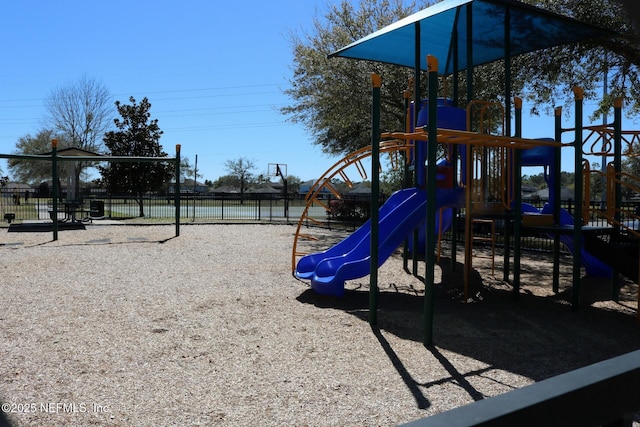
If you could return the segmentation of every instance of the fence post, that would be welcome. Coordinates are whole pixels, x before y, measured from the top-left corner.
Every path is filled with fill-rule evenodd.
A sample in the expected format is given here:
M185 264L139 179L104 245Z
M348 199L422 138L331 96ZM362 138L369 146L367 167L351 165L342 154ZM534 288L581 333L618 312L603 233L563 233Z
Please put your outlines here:
M272 222L273 220L273 199L269 199L269 221Z
M180 234L180 201L181 197L180 192L180 155L181 145L177 143L176 148L175 173L176 172L174 192L175 192L175 221L176 223L175 234L177 238Z
M372 112L371 135L371 204L370 227L370 278L369 301L369 323L373 326L377 324L378 289L379 233L379 215L378 206L379 184L379 172L380 164L379 153L380 131L380 99L381 77L376 74L372 74Z
M327 219L327 226L330 231L331 229L331 197L332 197L330 193L327 197L327 206L330 208L326 211Z
M53 201L52 205L53 213L53 239L54 241L58 240L58 181L57 158L57 146L58 142L57 139L52 139L51 143L52 145L52 181Z

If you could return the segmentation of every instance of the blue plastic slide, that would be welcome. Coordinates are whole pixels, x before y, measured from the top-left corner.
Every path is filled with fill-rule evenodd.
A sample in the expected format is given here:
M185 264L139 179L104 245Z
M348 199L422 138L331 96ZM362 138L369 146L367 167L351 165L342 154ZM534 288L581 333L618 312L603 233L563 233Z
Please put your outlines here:
M547 214L552 214L552 207L557 195L554 194L555 182L556 177L551 173L557 160L554 154L554 148L550 146L540 146L522 151L522 166L545 166L545 179L547 182L549 190L549 202L543 208L541 212L535 207L526 203L522 203L522 213L526 212ZM580 249L582 263L588 275L596 277L611 277L613 271L606 264L585 250L584 243ZM568 211L561 209L560 220L560 226L574 226L574 219ZM573 254L575 249L574 241L572 235L560 234L560 240L569 250ZM553 138L539 138L542 140L553 141ZM550 171L547 175L547 167Z
M298 263L296 270L297 277L311 280L312 289L320 294L339 296L344 294L344 281L363 277L370 273L370 243L371 223L368 221L351 235L326 251L305 256ZM414 229L426 221L426 192L412 188L394 193L380 209L379 224L379 250L378 255L379 265L383 264L386 260ZM437 194L436 207L458 206L462 203L463 189L438 190ZM443 219L443 225L451 223L451 210L447 209L449 218Z
M586 273L590 276L597 277L611 277L612 273L611 268L590 253L585 250L583 244L580 250L582 263L585 268ZM548 202L540 212L536 207L526 203L522 203L522 213L531 213L552 214L552 206ZM574 222L573 218L569 212L564 209L560 209L560 226L573 226ZM560 234L560 240L573 255L575 248L574 241L572 235Z
M606 264L584 249L584 243L580 249L581 260L586 272L588 276L610 278L612 275L612 269ZM567 225L574 226L574 220L570 213L564 209L560 209L560 225L563 226ZM575 247L572 235L561 234L560 237L561 242L566 246L571 253L574 253ZM548 203L542 209L541 213L546 214L552 214L552 208Z
M369 220L346 238L334 246L323 252L315 253L305 256L299 260L296 269L296 277L303 279L311 279L318 263L325 259L343 255L348 253L361 243L364 238L369 242L370 230L370 220ZM390 197L381 207L379 211L379 219L381 223L387 215L401 204L409 199L417 196L418 191L415 187L394 192Z

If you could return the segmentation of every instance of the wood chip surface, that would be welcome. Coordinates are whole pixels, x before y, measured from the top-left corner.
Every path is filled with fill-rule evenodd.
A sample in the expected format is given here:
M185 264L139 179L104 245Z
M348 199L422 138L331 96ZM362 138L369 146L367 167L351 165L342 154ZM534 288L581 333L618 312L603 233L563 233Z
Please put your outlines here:
M462 247L453 271L447 247L436 270L433 346L423 346L424 287L420 278L404 272L401 255L396 254L380 268L378 327L368 325L369 277L348 282L345 298L321 297L291 275L291 250L296 227L284 225L216 225L182 225L180 237L174 237L175 226L87 226L86 230L60 231L58 241L51 241L51 233L9 233L0 229L0 397L3 415L15 426L271 426L391 426L421 418L513 390L546 378L640 348L640 331L636 317L637 286L627 282L617 303L610 300L611 291L607 279L583 278L580 311L571 311L571 258L563 257L560 294L551 292L551 259L547 254L523 253L520 296L514 300L511 286L502 280L502 256L496 257L496 276L491 275L490 259L475 259L468 302L463 301ZM316 247L327 246L345 235L326 231ZM417 275L425 275L422 260Z

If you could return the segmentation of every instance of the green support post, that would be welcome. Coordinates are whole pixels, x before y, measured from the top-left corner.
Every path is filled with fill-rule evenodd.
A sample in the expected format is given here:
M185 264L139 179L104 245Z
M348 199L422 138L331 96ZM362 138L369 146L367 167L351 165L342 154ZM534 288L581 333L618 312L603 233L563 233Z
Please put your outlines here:
M453 60L453 83L452 91L453 105L457 108L459 105L458 99L459 95L459 81L458 77L459 69L459 48L458 50L459 40L457 27L456 23L455 28L452 32ZM452 208L452 218L450 250L451 250L450 263L450 267L451 271L455 271L457 262L457 241L459 236L458 223L458 215L460 211L458 208ZM458 172L458 161L459 149L457 144L452 144L453 148L452 149L451 157L453 160L453 174L455 182L454 185L459 186L461 182L457 182Z
M428 93L429 97L428 112L427 177L426 231L425 266L424 328L424 346L432 345L433 339L433 318L434 304L433 297L435 280L436 244L436 183L437 173L436 166L437 144L437 115L438 71L438 61L435 56L427 55L428 81Z
M510 118L511 106L512 79L511 54L511 9L508 7L505 8L504 25L504 55L505 95L505 110L507 113L507 118L505 121L504 135L511 135L511 122Z
M403 91L403 99L405 120L404 127L404 132L408 133L412 131L410 128L407 118L410 111L410 100L411 94L409 88ZM404 189L409 187L410 181L408 169L406 162L407 162L406 152L402 151L401 159L402 161L402 188ZM408 253L409 251L408 238L403 241L403 268L407 273L409 272L408 263Z
M474 40L473 35L473 3L469 2L466 6L466 14L467 18L466 25L466 64L473 64L473 44ZM473 100L474 87L473 74L474 67L468 65L466 69L467 89L467 104ZM469 181L471 177L467 177Z
M515 149L513 155L514 164L513 169L513 190L514 194L513 209L513 240L514 244L513 257L513 298L518 300L520 292L521 248L522 244L521 240L522 212L521 191L522 179L522 149ZM516 126L515 138L521 138L521 124Z
M555 154L554 175L555 179L554 188L555 199L553 209L553 223L555 227L560 227L561 201L561 147L554 148ZM553 276L552 289L554 293L559 293L560 263L560 254L561 244L560 235L558 231L554 232L553 254ZM555 133L554 138L556 142L561 142L562 130L561 124L562 108L558 107L554 110L555 126Z
M575 161L574 165L575 187L575 198L574 219L573 242L574 246L573 261L572 290L571 304L574 311L579 309L580 295L581 269L582 259L580 248L582 247L582 234L583 190L582 157L583 106L584 89L574 86L573 90L575 98L575 136L574 141Z
M52 156L51 160L52 166L52 183L53 201L52 205L53 213L53 240L56 241L58 240L58 230L59 232L58 223L58 190L59 192L58 183L58 178L57 155L57 147L58 143L57 139L52 139L51 143L52 147Z
M371 207L370 222L371 226L370 241L370 280L369 303L369 323L373 326L377 325L378 272L379 246L379 174L380 165L379 152L380 128L380 97L381 77L376 74L371 74L372 86L372 122L371 135L372 157L371 188Z
M176 181L174 191L175 220L176 223L175 228L176 237L180 236L180 212L181 208L180 204L181 200L180 177L180 155L181 145L177 143L176 148L176 157L175 161L176 167L175 166L176 177Z
M512 231L507 218L505 222L504 233L503 240L504 238L503 249L503 282L509 282L510 278L510 269L511 247ZM513 179L510 175L506 179ZM509 169L507 169L506 173L509 174ZM512 158L514 160L506 160L509 161L513 161L516 159Z
M509 282L510 268L510 259L511 255L510 251L511 239L511 231L507 223L505 223L504 234L503 272L503 279L505 282ZM522 100L518 97L514 97L515 121L515 136L521 136L522 132ZM517 175L514 169L513 174L509 177L510 170L509 168L504 172L508 175L507 180L514 183ZM515 149L510 161L514 163L514 167L515 169ZM515 189L512 188L512 190L515 196ZM510 195L507 194L507 200Z
M471 246L472 234L471 230L472 216L472 203L470 190L473 184L472 175L474 165L472 161L473 145L466 145L466 152L467 164L465 165L467 182L463 184L467 186L466 194L465 209L465 221L464 274L464 300L468 301L468 288L472 259ZM466 64L473 64L473 44L474 40L473 29L473 4L471 2L466 4ZM474 67L466 66L466 90L467 104L473 100L474 96L474 80L473 71ZM471 124L467 123L468 129L470 129Z
M614 218L618 224L621 219L621 215L619 209L622 203L622 193L620 177L622 170L622 130L621 126L622 118L622 98L616 98L614 101L614 167L616 176L615 189L615 205L616 209L614 214Z
M619 208L622 204L622 192L620 179L622 170L622 98L616 98L614 101L614 167L616 179L614 189L615 193L614 197L615 205L614 217L615 221L614 232L619 235L620 229L619 223L621 219ZM614 269L612 273L612 278L611 282L612 290L612 299L618 303L619 298L619 290L620 286L619 281L618 272Z
M415 29L414 50L414 56L415 60L414 67L414 102L413 121L414 131L417 126L417 123L422 102L421 97L421 25L419 21L414 24ZM413 246L414 250L412 256L412 263L413 275L417 277L418 275L418 268L419 262L416 248L418 248L419 240L418 230L416 229L413 233ZM419 158L418 153L419 144L414 140L413 156L414 160L413 165L413 180L414 186L417 186L418 179L418 168L420 167L415 160L415 159Z
M418 268L419 264L419 254L417 254L415 248L418 248L419 244L419 237L418 230L414 230L412 234L414 253L412 253L412 272L413 276L417 277L419 276L419 272ZM415 146L414 148L414 153L415 151Z

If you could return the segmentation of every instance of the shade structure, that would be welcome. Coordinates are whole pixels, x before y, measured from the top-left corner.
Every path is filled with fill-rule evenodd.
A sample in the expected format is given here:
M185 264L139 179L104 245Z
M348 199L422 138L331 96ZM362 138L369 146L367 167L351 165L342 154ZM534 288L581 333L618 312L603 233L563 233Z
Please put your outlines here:
M600 28L514 0L445 0L379 30L333 53L328 57L342 57L367 60L416 68L418 60L420 69L427 70L426 55L431 54L439 59L439 74L444 75L504 58L507 51L510 57L547 48L581 41L614 36L615 32ZM421 54L416 58L417 49Z

